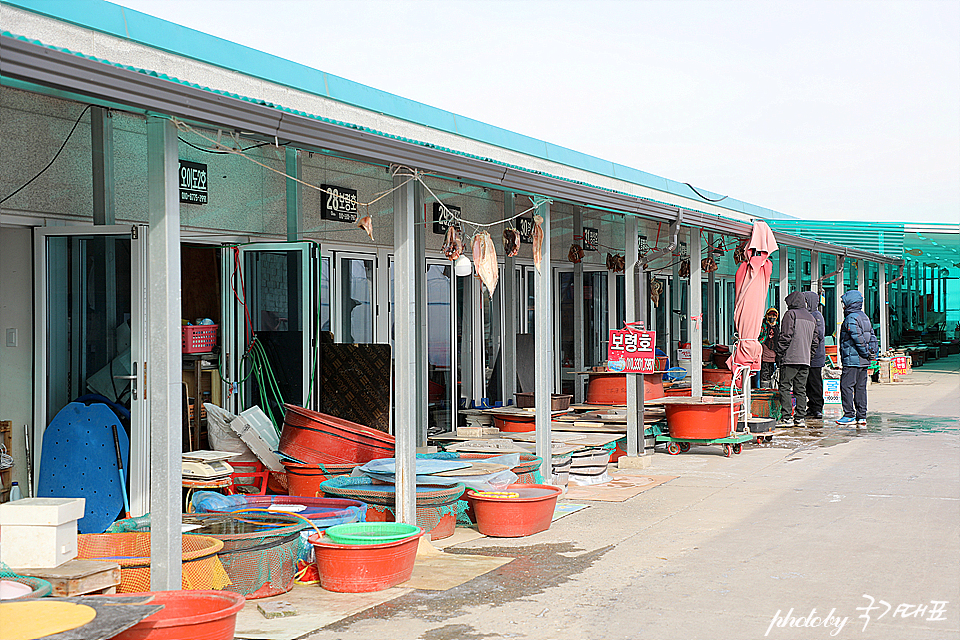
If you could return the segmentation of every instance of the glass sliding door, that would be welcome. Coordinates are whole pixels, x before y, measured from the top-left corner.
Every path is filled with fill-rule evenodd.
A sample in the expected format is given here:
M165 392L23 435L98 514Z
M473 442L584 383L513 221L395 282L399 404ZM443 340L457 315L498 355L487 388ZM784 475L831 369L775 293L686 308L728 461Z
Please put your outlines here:
M375 280L376 257L372 255L337 253L334 275L335 288L334 295L338 303L335 308L334 340L340 343L377 343L375 327L377 315L377 302Z

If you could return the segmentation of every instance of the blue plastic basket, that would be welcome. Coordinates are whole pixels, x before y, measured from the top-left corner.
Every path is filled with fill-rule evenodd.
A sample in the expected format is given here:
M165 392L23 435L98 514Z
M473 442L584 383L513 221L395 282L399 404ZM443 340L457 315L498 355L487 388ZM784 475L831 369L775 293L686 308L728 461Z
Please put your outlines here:
M687 373L686 369L679 367L673 367L668 369L664 373L664 379L673 382L681 381L686 377Z

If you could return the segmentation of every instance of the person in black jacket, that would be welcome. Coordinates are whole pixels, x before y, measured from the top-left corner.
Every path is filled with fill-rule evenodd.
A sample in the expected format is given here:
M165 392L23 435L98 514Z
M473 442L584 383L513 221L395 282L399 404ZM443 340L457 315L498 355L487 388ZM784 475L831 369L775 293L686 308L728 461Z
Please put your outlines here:
M777 425L781 427L793 426L806 427L804 417L807 410L806 383L812 355L819 346L816 321L807 309L802 292L793 292L785 298L789 310L783 314L777 351L782 363L779 386L781 405L781 420ZM796 400L796 413L794 419L793 404L794 396Z
M866 425L867 404L866 383L868 366L878 356L878 341L871 322L862 309L864 296L857 290L849 290L841 297L845 316L840 328L838 351L841 359L842 369L840 387L844 416L837 420L837 424L845 425L856 424L861 426Z
M812 291L808 291L803 294L807 309L815 319L818 339L818 345L812 355L806 384L807 404L806 418L821 420L823 408L823 393L822 368L825 363L825 321L820 309L820 299L818 294Z

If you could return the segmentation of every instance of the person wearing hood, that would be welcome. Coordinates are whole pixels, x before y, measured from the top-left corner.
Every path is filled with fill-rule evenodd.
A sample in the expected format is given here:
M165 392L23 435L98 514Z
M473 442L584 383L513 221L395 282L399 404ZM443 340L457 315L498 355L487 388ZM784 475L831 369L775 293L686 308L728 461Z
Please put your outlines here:
M759 388L772 388L772 380L777 364L777 357L776 350L779 337L779 310L775 307L771 307L766 312L764 321L759 338L762 350L759 380Z
M806 385L806 393L808 398L806 417L816 420L822 420L823 403L823 393L822 370L825 363L825 321L820 309L820 297L816 292L808 291L803 293L807 309L815 319L818 339L818 345L812 355Z
M784 427L791 426L804 427L807 407L806 385L811 358L819 346L816 321L806 307L806 303L802 292L796 291L786 296L787 312L783 314L777 351L782 363L779 385L781 408L781 420L777 426ZM796 402L796 413L794 414L793 400L795 396Z
M871 321L862 310L864 296L857 290L849 290L841 298L844 308L844 319L840 327L838 351L841 359L842 371L840 384L841 398L844 414L836 423L843 425L866 425L867 403L866 383L868 366L878 356L878 342Z

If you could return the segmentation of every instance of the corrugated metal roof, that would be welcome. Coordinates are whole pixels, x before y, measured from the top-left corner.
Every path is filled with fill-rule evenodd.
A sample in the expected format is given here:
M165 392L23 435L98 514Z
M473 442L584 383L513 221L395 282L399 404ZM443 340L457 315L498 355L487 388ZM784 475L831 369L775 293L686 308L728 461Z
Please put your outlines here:
M792 220L767 220L769 226L775 230L811 238L843 247L854 248L890 256L902 256L904 249L904 223L888 222Z

